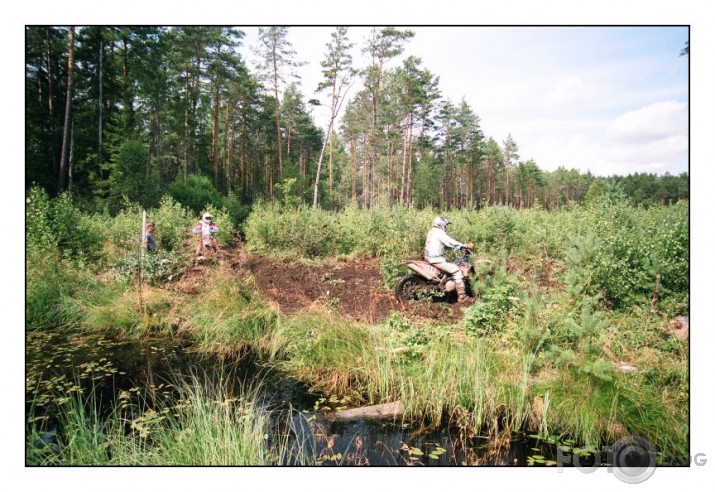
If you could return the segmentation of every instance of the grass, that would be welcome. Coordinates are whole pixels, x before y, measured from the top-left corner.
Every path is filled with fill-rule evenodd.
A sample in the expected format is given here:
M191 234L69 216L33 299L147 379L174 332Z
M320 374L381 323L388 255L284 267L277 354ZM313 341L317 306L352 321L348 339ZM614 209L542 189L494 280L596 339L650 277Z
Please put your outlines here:
M237 279L227 275L220 270L207 271L207 276L202 282L207 286L198 296L188 297L178 310L183 321L183 327L197 343L200 350L218 353L236 352L250 345L259 351L264 341L276 324L276 315L258 294L255 285L244 279Z
M118 329L139 335L167 324L170 318L181 318L181 331L189 334L200 350L228 355L250 347L296 378L327 394L352 397L350 401L371 404L401 400L406 407L406 418L422 420L426 426L458 425L471 435L497 435L523 429L569 436L585 446L611 443L623 435L634 434L650 439L670 462L680 462L687 453L687 347L671 343L659 328L664 316L653 311L632 310L624 315L601 312L597 328L603 331L597 341L606 357L633 362L640 368L634 375L614 375L611 380L601 380L578 369L587 359L583 340L573 334L563 320L571 313L559 292L537 300L525 299L525 315L512 313L485 336L469 335L464 325L417 324L397 315L376 325L354 324L326 307L291 316L278 315L269 308L250 279L230 276L217 267L207 271L206 285L211 285L200 296L183 296L147 286L145 293L146 315L139 313L133 286L100 289L84 301L82 326L103 329ZM151 444L123 435L120 414L101 424L97 416L79 413L80 404L63 414L73 435L62 454L61 463L131 463L157 464L176 463L265 463L268 457L258 451L265 432L254 430L265 425L265 414L255 414L255 429L219 427L229 418L226 409L194 388L179 416L163 414L164 423L152 429ZM199 437L176 448L172 443L191 434ZM550 354L554 347L571 356L561 359ZM29 435L37 439L34 429Z
M371 326L353 324L329 312L316 312L288 318L279 318L278 325L269 340L272 356L283 369L298 378L329 394L356 396L365 404L401 400L406 407L406 418L421 419L426 426L459 425L472 435L483 434L494 436L504 432L525 430L567 435L580 443L594 448L605 443L611 444L629 433L650 439L667 458L679 463L687 451L687 415L681 406L668 401L667 390L661 396L652 384L634 385L630 374L590 373L583 370L585 353L576 352L572 362L562 368L556 360L544 362L536 356L542 346L527 339L521 346L509 332L481 338L465 335L463 329L448 326L428 325L415 330L430 334L406 351L404 345L415 341L411 328L401 333L394 323Z
M523 430L566 435L583 444L608 443L630 432L652 440L671 463L687 461L688 431L688 346L666 333L669 319L688 312L686 254L681 250L687 235L687 206L643 210L625 206L601 209L576 208L553 212L495 207L479 212L454 212L452 235L475 240L479 252L496 260L496 274L474 282L482 301L465 312L465 324L420 323L394 316L373 326L349 322L328 308L287 316L274 313L251 280L221 266L206 268L199 295L184 295L169 284L145 287L140 310L135 285L87 268L58 254L33 254L27 266L27 318L30 329L63 326L108 330L139 337L151 331L173 336L177 330L191 336L199 350L228 355L250 348L316 389L366 404L403 400L408 418L422 419L426 425L456 424L473 434ZM324 257L363 255L381 258L386 279L395 272L390 267L398 258L418 254L433 211L375 209L368 212L350 209L341 214L303 209L288 211L271 206L257 207L245 226L250 248L263 253L296 255L308 264ZM152 430L151 442L125 436L121 414L102 422L98 416L79 412L80 403L62 413L74 437L63 457L70 462L117 463L125 446L143 463L236 461L230 450L240 448L239 437L254 440L242 453L258 447L260 440L247 429L220 429L215 426L229 417L211 403L216 395L188 395L189 406L177 416L168 413ZM220 435L220 442L209 442L183 455L169 443L190 428L197 436ZM651 271L663 271L663 293L656 308L649 307ZM638 368L634 373L620 374L613 369L615 362L626 362ZM183 217L168 207L165 213L174 219L178 245ZM115 234L121 238L131 222L126 216ZM265 455L251 455L246 459L262 461ZM592 233L602 240L588 243Z
M272 360L283 369L300 379L309 381L315 388L330 394L345 395L353 392L376 394L374 387L378 380L380 352L376 349L377 336L372 328L366 325L352 323L330 311L317 309L312 312L287 318L281 317L274 331L269 338L269 353Z
M206 386L195 380L187 380L179 388L177 398L163 401L152 407L145 404L124 402L116 407L108 417L103 417L97 412L98 404L93 393L86 396L79 392L59 405L56 416L59 430L54 439L48 439L52 434L31 412L28 419L26 451L26 464L32 466L60 465L65 466L79 465L204 466L216 465L237 466L254 466L284 464L302 465L315 463L315 459L308 451L310 447L289 437L289 430L269 435L271 413L260 406L258 385L244 388L240 397L234 397L225 384Z

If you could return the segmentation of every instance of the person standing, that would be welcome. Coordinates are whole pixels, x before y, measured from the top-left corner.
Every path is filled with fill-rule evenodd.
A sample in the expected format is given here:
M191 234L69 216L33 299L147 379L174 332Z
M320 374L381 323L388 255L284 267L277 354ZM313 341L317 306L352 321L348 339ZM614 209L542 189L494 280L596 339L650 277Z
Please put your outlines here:
M153 253L157 252L157 244L154 236L156 227L154 222L150 222L146 224L145 239L143 245L146 251Z
M207 213L204 213L201 220L195 224L192 230L192 235L200 235L199 243L196 252L196 256L202 256L202 253L208 248L213 249L215 253L217 250L217 244L216 240L213 236L221 230L213 221L211 214Z

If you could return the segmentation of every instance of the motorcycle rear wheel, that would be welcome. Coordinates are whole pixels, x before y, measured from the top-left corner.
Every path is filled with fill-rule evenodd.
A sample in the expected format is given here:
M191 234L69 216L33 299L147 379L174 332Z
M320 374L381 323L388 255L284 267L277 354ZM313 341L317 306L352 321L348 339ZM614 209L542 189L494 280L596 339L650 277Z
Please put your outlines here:
M432 292L434 289L427 280L422 277L415 274L411 274L403 277L399 280L395 288L395 295L401 302L405 302L418 299L420 293L426 294Z

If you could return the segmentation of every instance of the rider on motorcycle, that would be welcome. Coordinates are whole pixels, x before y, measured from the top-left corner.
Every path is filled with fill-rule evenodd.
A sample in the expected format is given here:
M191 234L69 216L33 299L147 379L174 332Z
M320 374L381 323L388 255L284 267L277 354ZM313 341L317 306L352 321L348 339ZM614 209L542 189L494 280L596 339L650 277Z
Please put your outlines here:
M440 270L447 273L454 280L456 290L458 294L458 302L464 302L467 298L462 270L456 265L446 260L444 256L444 246L455 249L466 248L471 250L475 247L473 243L463 244L450 237L446 232L447 227L452 222L445 217L439 216L432 221L432 226L427 235L423 254L426 261Z

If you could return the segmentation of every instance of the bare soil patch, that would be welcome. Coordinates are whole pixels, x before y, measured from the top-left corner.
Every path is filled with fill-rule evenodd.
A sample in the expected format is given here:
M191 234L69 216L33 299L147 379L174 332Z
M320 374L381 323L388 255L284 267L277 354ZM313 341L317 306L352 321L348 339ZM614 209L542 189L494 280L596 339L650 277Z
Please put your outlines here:
M392 290L385 285L380 270L379 260L372 258L328 260L319 264L308 264L297 261L280 259L268 256L248 254L240 243L235 247L222 249L217 253L197 262L183 273L174 288L185 294L199 295L206 286L207 269L218 267L225 269L229 275L251 274L260 290L274 309L285 314L295 314L319 306L328 307L355 321L372 324L382 321L392 312L400 312L413 321L424 320L438 320L446 322L457 322L464 317L459 305L444 301L422 301L403 304L398 301Z
M307 265L299 262L281 260L265 256L254 255L245 257L245 266L253 275L263 294L283 313L292 314L308 309L317 304L322 304L335 309L353 320L372 324L381 321L393 311L401 312L410 318L440 319L444 321L458 321L463 315L458 306L444 302L422 302L402 304L397 300L393 292L385 286L380 270L378 259L363 259L330 261L317 265Z

